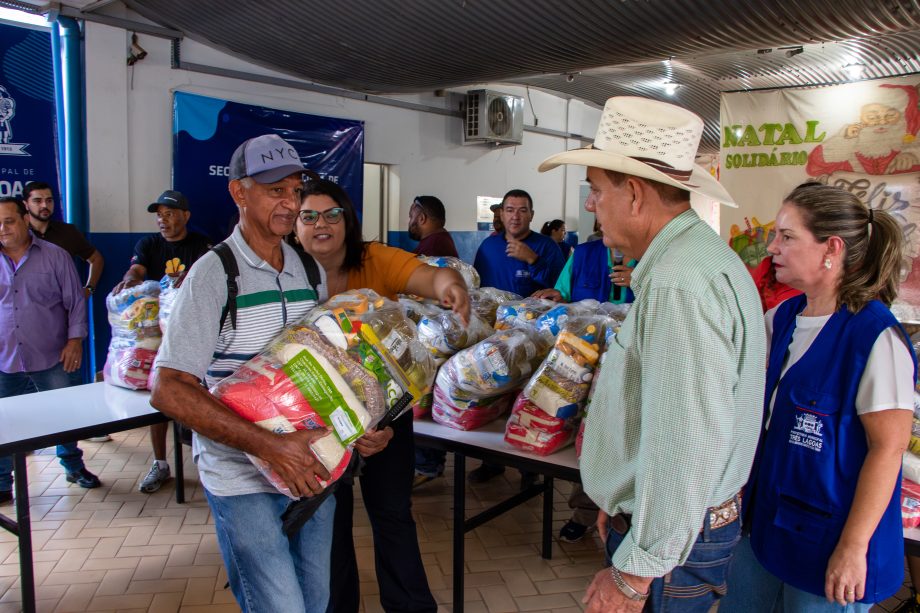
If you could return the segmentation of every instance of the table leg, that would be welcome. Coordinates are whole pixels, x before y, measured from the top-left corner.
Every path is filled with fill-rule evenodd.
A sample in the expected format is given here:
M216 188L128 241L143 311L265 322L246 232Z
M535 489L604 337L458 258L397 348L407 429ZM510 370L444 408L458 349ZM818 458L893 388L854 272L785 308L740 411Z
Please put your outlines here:
M182 442L178 424L177 422L173 421L172 426L174 442L175 485L175 490L176 502L181 504L185 502L184 474Z
M454 452L454 501L453 524L453 613L463 613L464 605L464 600L465 516L465 489L466 481L465 458L463 454Z
M543 512L543 521L542 558L547 559L552 559L553 506L554 486L552 477L544 475Z
M15 490L19 545L21 589L23 608L24 613L36 613L36 599L34 579L30 507L28 488L27 465L26 455L22 453L15 453L14 460Z

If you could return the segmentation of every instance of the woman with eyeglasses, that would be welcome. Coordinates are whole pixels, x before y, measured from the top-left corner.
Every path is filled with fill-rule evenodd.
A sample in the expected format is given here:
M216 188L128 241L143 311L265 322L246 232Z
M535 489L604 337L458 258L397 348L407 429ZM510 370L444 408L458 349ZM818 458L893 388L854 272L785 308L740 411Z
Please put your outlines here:
M455 270L425 265L411 253L376 242L365 242L352 201L339 185L323 180L312 180L306 183L295 228L296 242L325 269L329 297L347 290L367 288L393 300L400 293L410 293L437 300L467 320L470 308L467 289L461 276ZM391 428L365 435L355 446L367 462L359 481L373 532L376 568L382 607L387 611L435 612L437 607L429 588L420 554L415 524L411 514L411 491L414 474L414 447L411 412L394 421ZM360 601L359 580L352 533L353 519L353 489L342 484L337 488L331 569L332 582L328 612L357 613Z

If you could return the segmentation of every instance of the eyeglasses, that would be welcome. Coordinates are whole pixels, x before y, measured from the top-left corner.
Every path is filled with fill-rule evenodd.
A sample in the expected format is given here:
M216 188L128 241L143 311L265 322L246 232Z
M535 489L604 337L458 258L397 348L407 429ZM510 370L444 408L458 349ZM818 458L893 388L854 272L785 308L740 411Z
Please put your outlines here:
M307 209L299 211L298 215L302 223L306 225L314 225L319 220L320 215L328 224L336 224L343 218L344 212L344 208L339 207L335 207L322 212L314 210Z

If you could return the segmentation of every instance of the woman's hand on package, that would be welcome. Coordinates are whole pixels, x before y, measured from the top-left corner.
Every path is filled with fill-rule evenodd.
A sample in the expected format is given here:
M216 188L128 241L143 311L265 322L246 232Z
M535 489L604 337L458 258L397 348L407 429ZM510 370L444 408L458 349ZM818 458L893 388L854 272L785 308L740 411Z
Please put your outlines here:
M555 289L550 288L548 289L542 289L537 291L533 293L531 297L535 298L551 300L558 303L563 301L562 293Z
M828 601L837 603L843 606L863 598L867 573L866 546L848 545L840 541L835 549L828 563L825 580L825 595Z
M373 428L369 430L355 442L355 448L361 456L366 458L382 451L393 437L394 433L393 429L388 426L381 430L377 430Z
M470 305L469 295L466 287L459 283L451 283L444 288L442 294L439 298L442 305L451 308L454 312L458 314L464 325L469 325Z
M626 265L617 265L612 267L612 271L610 275L611 280L615 285L623 287L629 287L631 280L631 271L634 269Z
M303 430L276 436L271 446L258 456L267 461L288 487L293 495L298 498L318 494L324 489L317 479L327 480L330 475L324 466L314 455L310 449L310 442L328 435L332 432L328 429L314 429L312 430Z

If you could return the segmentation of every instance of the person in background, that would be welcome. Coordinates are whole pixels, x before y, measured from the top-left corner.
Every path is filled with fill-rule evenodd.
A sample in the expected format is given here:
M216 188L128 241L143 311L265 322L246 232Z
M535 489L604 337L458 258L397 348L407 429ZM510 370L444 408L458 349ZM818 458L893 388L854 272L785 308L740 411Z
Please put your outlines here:
M607 247L618 247L625 257L639 261L629 281L636 298L607 353L586 418L580 468L585 491L600 508L598 524L611 566L596 573L585 595L586 613L657 611L708 612L722 595L732 553L740 534L739 493L750 472L756 446L764 387L765 336L758 294L746 267L728 245L690 208L691 191L714 201L734 204L730 195L707 171L693 163L705 124L698 116L676 105L637 97L615 97L607 100L593 146L553 155L538 167L542 172L563 164L585 165L590 192L584 207L598 217Z
M34 181L26 184L23 190L23 199L29 212L29 224L34 236L54 244L64 249L73 257L78 257L86 262L88 266L87 280L84 286L84 294L87 299L95 292L104 267L104 259L100 252L90 243L75 225L52 219L55 203L51 186L44 182Z
M147 208L149 213L155 213L159 232L147 236L136 243L131 263L122 280L111 292L115 294L124 289L135 286L146 280L159 280L166 275L179 276L211 248L210 241L201 234L188 231L187 225L191 215L187 199L179 191L167 190L162 193L156 202L150 203ZM167 457L166 440L169 426L167 422L150 426L150 440L155 455L150 469L141 481L138 488L143 493L153 493L169 480L171 472Z
M564 221L560 219L555 219L544 223L541 229L541 234L548 236L557 244L562 252L564 260L568 260L572 250L572 246L565 242L567 231L566 226Z
M246 140L231 154L228 189L240 213L240 221L226 241L239 270L236 318L221 318L228 299L227 278L218 252L206 252L190 269L179 292L155 363L156 373L150 404L167 415L193 429L193 455L215 524L217 539L233 594L244 613L283 611L287 613L324 613L328 601L330 552L335 499L328 496L308 521L289 537L283 530L281 515L292 501L273 486L247 457L247 453L268 462L296 498L318 495L324 490L317 479L328 479L328 472L309 450L310 441L330 434L328 430L317 429L278 434L238 416L207 391L267 346L285 326L299 321L325 297L311 286L303 261L283 240L292 231L303 186L303 167L295 147L273 133Z
M603 234L601 230L600 225L597 219L595 218L592 234L587 237L586 242L590 242L603 239Z
M425 265L411 253L375 242L365 242L361 234L361 226L350 197L339 185L323 180L306 182L296 224L296 242L319 263L325 272L329 298L349 289L370 289L395 301L398 293L409 293L433 299L452 309L468 322L470 306L467 288L460 274L454 270ZM430 590L421 557L415 523L411 513L411 493L414 469L413 416L411 410L383 430L367 433L357 444L358 452L380 451L366 460L359 482L373 533L375 562L381 604L387 612L434 612L438 608ZM335 493L336 504L331 567L332 582L328 613L356 613L360 605L360 589L353 535L354 490L342 481Z
M787 299L800 294L800 291L776 280L776 269L773 262L773 257L768 255L750 272L758 289L764 314Z
M900 499L901 457L910 441L916 362L908 337L888 308L897 295L903 246L900 224L888 213L867 208L856 195L836 187L811 183L799 186L786 197L776 219L776 236L769 246L778 281L803 292L767 312L766 325L769 344L763 429L751 478L745 489L745 525L751 536L742 539L728 580L729 594L719 613L788 611L793 612L865 611L900 590L904 575L904 554Z
M411 239L420 241L413 253L424 256L440 256L459 257L449 232L444 229L446 218L444 205L436 196L417 196L410 207L408 232ZM415 474L413 488L442 475L446 461L446 451L415 445Z
M408 233L411 239L419 242L414 252L417 255L459 257L451 235L445 228L446 218L445 206L436 196L419 196L414 199L409 212Z
M28 213L23 201L15 197L2 197L0 201L0 331L0 398L80 385L79 371L82 360L82 342L88 331L86 300L71 256L62 248L33 236L29 228ZM85 488L96 488L101 485L99 479L86 468L82 459L83 453L75 442L57 445L57 455L64 470L66 480ZM2 456L0 460L0 505L12 501L12 456Z
M533 297L553 300L557 302L575 302L587 299L618 304L634 302L634 295L629 287L632 271L638 262L634 260L614 266L615 252L622 260L622 255L615 249L609 248L601 241L592 241L576 245L572 257L568 259L553 289L545 289L534 293ZM593 531L599 508L585 492L581 483L575 483L567 503L574 512L560 530L559 539L574 544Z
M489 236L496 236L504 233L504 226L501 219L501 211L502 207L501 203L490 205L490 209L493 213L493 219L492 223L493 231Z
M538 290L553 286L564 264L561 251L552 239L531 231L530 226L534 214L532 198L525 190L514 189L506 193L501 204L501 217L504 233L487 237L480 246L475 257L474 266L481 277L481 285L513 292L523 296L529 296Z

